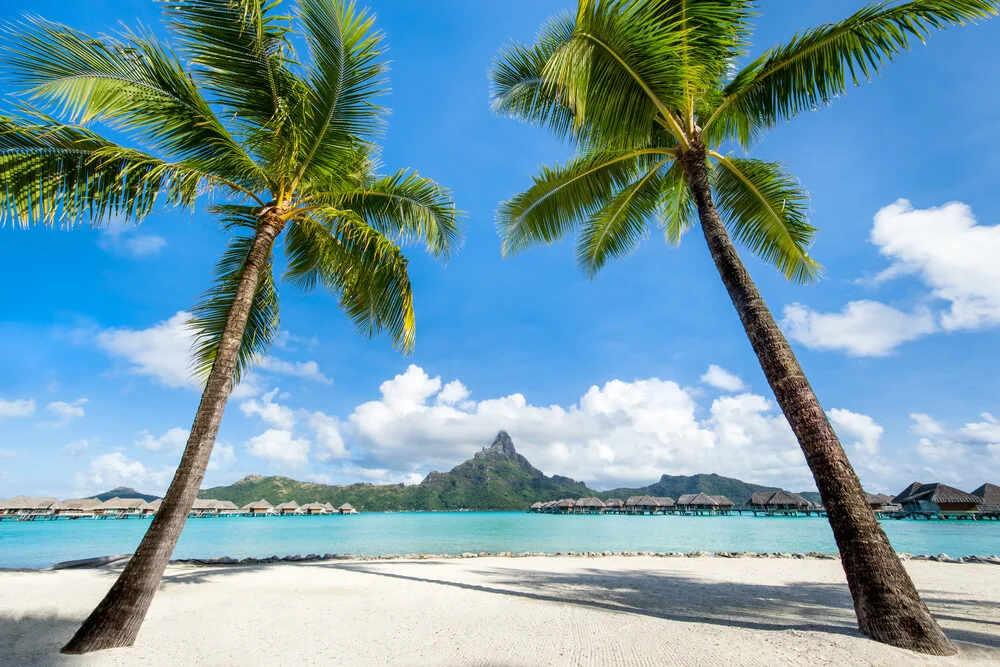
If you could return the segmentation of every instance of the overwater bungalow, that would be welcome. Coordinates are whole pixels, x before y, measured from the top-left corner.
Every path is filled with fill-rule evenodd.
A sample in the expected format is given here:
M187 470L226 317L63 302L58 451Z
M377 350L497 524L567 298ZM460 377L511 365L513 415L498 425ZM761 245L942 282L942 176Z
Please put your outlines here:
M300 510L303 515L322 515L328 513L324 505L318 502L314 502L301 506Z
M574 499L564 499L557 501L555 507L556 511L562 513L571 513L574 511L575 503Z
M358 514L358 510L348 503L345 503L336 510L343 515Z
M188 517L197 518L209 518L218 516L218 504L220 501L212 499L203 499L199 498L195 500Z
M604 512L607 513L618 514L624 512L624 501L616 498L606 500Z
M539 501L537 501L530 506L528 511L532 513L537 513L541 512L544 504Z
M914 518L938 518L945 519L950 518L961 519L978 518L979 506L985 502L983 498L940 483L923 484L915 482L894 498L894 502L900 504L905 515Z
M654 499L657 504L658 511L662 513L674 513L677 509L677 503L673 498L667 497L655 497Z
M156 514L159 510L163 502L162 498L148 502L142 507L143 517L146 518L150 518Z
M337 509L329 502L328 502L323 505L328 514L332 514L337 512Z
M686 514L703 515L707 514L712 515L731 511L734 503L724 496L711 496L701 492L696 494L685 494L680 497L677 502L677 510L682 513Z
M594 497L584 497L576 501L573 509L574 513L581 514L598 514L603 512L606 504L598 498Z
M776 515L785 516L792 516L807 515L815 510L810 502L800 495L781 490L774 492L758 492L753 494L746 503L755 516L760 513L770 516Z
M121 519L142 517L144 514L144 507L147 503L140 498L124 498L115 497L101 503L93 509L95 518L110 518Z
M660 511L661 508L659 499L648 495L640 498L636 505L637 513L644 514L654 514Z
M643 496L631 496L626 499L625 504L625 512L629 514L635 514L640 513L638 507L638 503L643 500Z
M288 501L280 504L274 508L276 513L281 516L288 516L301 514L301 509L299 505L294 501Z
M983 503L979 505L979 514L981 518L1000 520L1000 486L988 483L987 482L973 491L972 495L983 498Z
M55 498L47 498L16 496L3 503L2 518L9 520L27 521L48 518L54 515L55 510L60 504Z
M229 517L238 515L240 510L236 504L231 501L217 501L216 509L217 511L217 515L221 517Z
M101 503L101 501L91 498L85 499L71 499L63 501L55 509L53 518L77 519L82 518L94 518L94 511Z
M262 499L256 502L247 504L240 509L240 513L245 516L250 516L255 517L266 516L274 514L274 506L265 499Z

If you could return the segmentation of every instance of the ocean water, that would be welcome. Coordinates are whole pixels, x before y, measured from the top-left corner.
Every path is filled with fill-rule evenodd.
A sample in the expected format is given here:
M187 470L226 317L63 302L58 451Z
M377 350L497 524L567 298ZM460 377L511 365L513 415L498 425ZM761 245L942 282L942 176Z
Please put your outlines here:
M379 555L416 553L459 554L463 552L674 551L836 552L836 547L827 519L812 517L732 517L587 515L569 516L528 514L521 512L482 512L416 513L365 513L349 516L189 519L175 551L174 558L261 557L316 553ZM149 524L149 519L0 522L0 567L44 567L60 561L133 552ZM896 551L918 554L991 555L1000 553L1000 522L887 520L881 523Z

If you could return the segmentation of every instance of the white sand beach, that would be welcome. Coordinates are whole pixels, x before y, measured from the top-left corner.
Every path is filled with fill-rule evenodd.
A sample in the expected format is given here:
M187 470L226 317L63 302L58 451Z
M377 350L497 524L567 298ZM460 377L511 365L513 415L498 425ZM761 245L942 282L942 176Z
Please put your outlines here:
M0 572L0 663L14 665L762 665L1000 665L1000 567L909 561L906 568L947 633L960 647L960 655L944 659L922 656L877 644L856 632L851 603L840 563L816 560L625 557L585 558L562 557L336 562L224 567L171 566L134 647L83 656L61 656L58 650L111 585L118 569Z

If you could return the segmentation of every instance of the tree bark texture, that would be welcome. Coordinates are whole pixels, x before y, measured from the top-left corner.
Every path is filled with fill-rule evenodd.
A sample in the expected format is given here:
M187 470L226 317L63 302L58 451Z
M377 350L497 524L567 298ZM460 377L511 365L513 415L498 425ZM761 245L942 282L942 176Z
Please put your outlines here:
M731 241L713 201L704 147L696 144L684 158L684 168L696 203L703 232L716 265L776 399L799 443L818 487L841 555L842 563L854 602L859 628L863 633L880 642L915 651L937 655L953 655L956 650L925 606L869 505L859 480L789 344L777 325Z
M262 214L225 326L215 360L204 390L182 458L159 510L154 517L137 550L111 589L63 649L61 653L78 654L110 648L132 646L135 640L200 488L232 387L238 352L262 270L266 265L275 239L285 224L273 208Z

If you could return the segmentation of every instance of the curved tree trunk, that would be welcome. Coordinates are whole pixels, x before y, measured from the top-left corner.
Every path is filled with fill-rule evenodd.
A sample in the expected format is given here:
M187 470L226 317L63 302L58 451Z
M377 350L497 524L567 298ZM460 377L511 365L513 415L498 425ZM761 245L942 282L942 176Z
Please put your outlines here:
M197 495L206 470L232 386L238 352L262 269L267 263L274 241L285 223L272 211L262 217L247 259L225 327L213 366L207 381L181 461L161 505L137 550L111 589L69 642L62 649L62 653L79 654L110 648L132 646Z
M702 229L715 263L775 396L803 451L820 493L842 558L842 563L853 599L860 630L877 641L906 649L938 655L950 655L957 652L925 606L867 502L860 482L789 344L783 335L732 244L712 199L704 147L694 146L684 159L684 166L697 206Z

